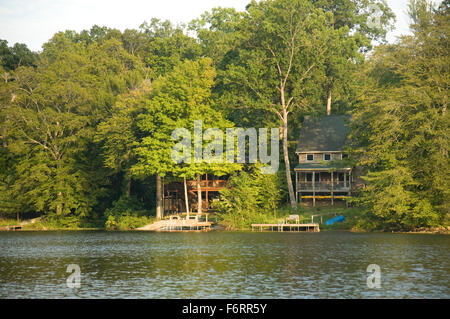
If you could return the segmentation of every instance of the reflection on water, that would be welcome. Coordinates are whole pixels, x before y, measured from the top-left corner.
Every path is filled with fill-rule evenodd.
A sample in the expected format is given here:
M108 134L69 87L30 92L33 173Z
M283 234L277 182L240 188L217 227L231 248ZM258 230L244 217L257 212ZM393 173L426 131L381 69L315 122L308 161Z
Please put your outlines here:
M342 232L304 233L234 233L226 232L192 233L106 232L0 232L0 298L224 298L450 298L449 274L450 270L449 258L450 238L446 235L394 234L358 234ZM378 264L381 268L381 289L369 289L365 283L368 275L366 271L368 264ZM66 280L70 274L65 271L69 264L78 264L81 269L81 288L67 288Z

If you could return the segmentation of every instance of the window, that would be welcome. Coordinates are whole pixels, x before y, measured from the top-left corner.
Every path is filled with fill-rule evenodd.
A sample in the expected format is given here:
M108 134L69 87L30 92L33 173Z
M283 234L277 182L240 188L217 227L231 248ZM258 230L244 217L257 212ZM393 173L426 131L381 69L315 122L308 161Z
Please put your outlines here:
M315 182L319 182L320 180L320 173L316 172L315 175Z
M344 182L344 173L339 173L338 175L338 179L340 182Z
M323 157L324 161L330 161L331 159L331 154L324 154Z
M348 154L346 154L342 153L341 155L341 159L347 159L348 158Z
M313 161L314 159L314 155L312 154L307 154L306 157L307 161Z
M306 181L308 182L312 182L312 173L306 173Z

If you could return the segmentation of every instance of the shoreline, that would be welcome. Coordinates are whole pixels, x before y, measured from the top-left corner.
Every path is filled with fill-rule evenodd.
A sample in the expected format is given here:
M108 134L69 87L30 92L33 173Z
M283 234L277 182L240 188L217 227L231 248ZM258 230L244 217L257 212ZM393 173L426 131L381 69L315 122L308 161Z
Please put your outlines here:
M26 229L17 229L11 230L6 228L9 226L0 226L0 232L38 232L61 231L94 231L117 232L160 232L162 231L139 230L135 229L119 230L109 230L105 228L55 228L49 229L44 227L38 229L34 228ZM370 231L342 229L321 229L321 232L337 232L360 233L380 233L403 234L433 234L450 235L450 229L441 228L443 229L429 229L409 231ZM221 228L222 229L213 229L207 232L213 231L228 232L233 233L248 232L252 232L251 229L237 230L229 230ZM260 232L254 232L257 233L262 233Z

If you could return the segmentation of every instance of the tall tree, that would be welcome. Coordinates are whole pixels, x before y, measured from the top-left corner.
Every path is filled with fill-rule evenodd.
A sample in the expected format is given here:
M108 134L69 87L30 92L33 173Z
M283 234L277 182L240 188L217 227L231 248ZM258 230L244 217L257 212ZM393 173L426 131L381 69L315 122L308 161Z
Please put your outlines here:
M131 197L131 186L132 182L131 167L135 164L136 160L135 149L140 138L140 132L137 126L137 117L144 112L144 103L143 98L151 89L151 85L148 80L144 80L135 88L121 95L111 109L111 116L97 126L95 141L102 143L104 165L116 172L120 172L124 174L123 192L127 197Z
M0 64L6 72L11 71L21 66L36 66L38 56L37 53L33 52L24 44L16 43L11 47L8 46L8 41L0 39Z
M412 36L403 36L397 44L380 46L370 60L365 93L354 112L352 122L354 139L360 147L360 152L356 152L359 165L367 168L367 186L361 193L359 201L367 210L367 215L376 226L391 229L410 229L440 225L448 218L449 178L450 174L448 153L449 119L447 111L449 91L449 46L447 34L449 29L448 6L442 6L435 10L427 1L411 1Z
M232 165L217 163L194 162L193 158L194 152L191 153L191 162L183 164L174 162L172 158L172 150L177 142L172 139L173 130L184 128L188 130L193 138L194 126L194 121L201 120L204 128L216 127L222 129L230 127L231 123L224 120L220 112L213 107L211 96L211 90L216 72L211 65L211 59L205 58L195 61L187 60L175 67L173 71L153 83L153 89L146 101L145 113L140 116L138 125L141 131L145 134L136 150L138 161L134 166L132 170L135 175L140 176L156 175L157 179L167 175L182 178L193 178L208 172L219 175L229 172ZM157 199L162 195L157 191ZM157 212L162 209L157 206ZM162 218L161 213L157 217Z
M114 102L115 96L132 85L136 77L133 73L136 61L123 50L120 43L114 39L104 42L100 47L96 42L89 45L83 42L75 43L63 33L58 33L45 45L36 69L23 67L17 69L14 74L16 99L4 110L10 119L8 123L9 149L19 160L15 167L17 177L11 187L16 194L20 194L35 211L45 213L53 213L59 216L72 215L76 217L87 216L94 206L100 191L98 179L102 177L95 158L95 149L92 144L92 140L96 125ZM95 170L99 174L91 174Z
M323 87L323 98L326 102L327 115L331 113L332 104L335 103L336 110L340 112L349 110L354 101L356 84L354 81L356 73L364 60L364 53L368 52L372 47L372 40L384 42L387 31L392 28L395 17L393 13L385 1L373 0L312 0L314 6L333 14L331 24L331 28L337 31L330 40L329 44L330 48L326 53L326 57L324 65L325 78L319 85Z
M237 107L262 109L269 112L278 119L283 143L283 152L290 202L292 207L296 207L296 203L290 168L288 145L288 117L290 113L307 108L308 104L305 93L308 81L317 77L323 76L323 65L329 39L332 32L330 28L332 14L324 14L322 10L314 8L309 1L299 0L292 1L284 0L252 2L247 7L248 13L240 23L238 28L242 38L237 49L236 57L227 68L224 81L228 91L229 103Z

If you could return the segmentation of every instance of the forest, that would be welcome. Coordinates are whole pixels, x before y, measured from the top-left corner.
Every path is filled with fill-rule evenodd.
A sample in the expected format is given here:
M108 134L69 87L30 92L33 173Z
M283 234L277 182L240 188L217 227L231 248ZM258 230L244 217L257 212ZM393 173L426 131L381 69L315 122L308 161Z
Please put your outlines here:
M57 228L84 228L133 229L161 217L161 183L194 179L205 173L231 176L228 186L221 193L222 200L217 204L218 218L237 229L244 229L253 221L269 220L278 214L302 210L295 201L292 169L296 162L295 149L304 116L325 116L328 107L335 114L351 114L349 161L361 169L366 185L353 195L350 203L362 212L355 227L365 230L406 230L450 226L449 116L448 111L450 54L448 37L450 0L444 0L437 6L426 0L409 0L410 34L402 36L394 43L387 43L385 34L393 28L395 15L384 0L251 0L243 12L230 8L215 8L183 26L153 18L134 29L119 30L95 25L90 30L58 32L35 53L20 43L12 44L0 39L0 216L11 219L42 218L42 222ZM194 131L194 120L202 120L204 128L256 127L280 128L280 169L275 175L260 174L260 164L216 164L198 163L178 165L171 160L171 150L175 142L171 137L173 130L182 127Z

